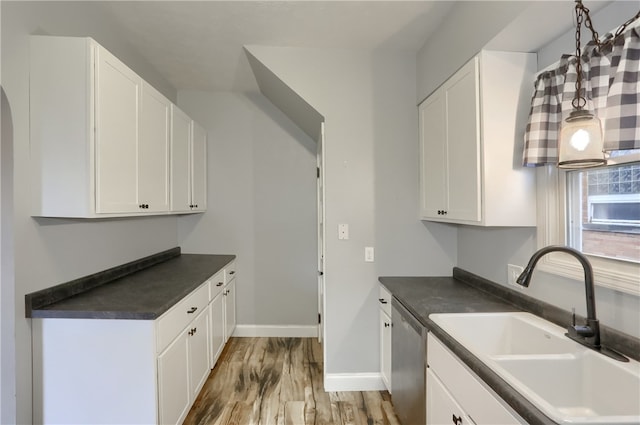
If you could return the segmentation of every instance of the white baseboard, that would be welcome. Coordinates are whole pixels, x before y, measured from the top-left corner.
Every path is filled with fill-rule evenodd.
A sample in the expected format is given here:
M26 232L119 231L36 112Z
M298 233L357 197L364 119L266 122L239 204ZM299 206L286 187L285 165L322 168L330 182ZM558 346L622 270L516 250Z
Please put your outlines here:
M345 391L379 391L387 389L380 373L327 373L324 378L324 388L326 392Z
M237 325L232 336L235 337L317 337L317 326L279 325Z

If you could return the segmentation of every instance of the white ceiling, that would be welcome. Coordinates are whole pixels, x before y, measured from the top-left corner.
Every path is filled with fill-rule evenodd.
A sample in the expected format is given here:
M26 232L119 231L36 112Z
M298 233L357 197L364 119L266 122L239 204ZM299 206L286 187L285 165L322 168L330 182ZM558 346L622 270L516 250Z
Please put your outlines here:
M257 86L241 46L250 44L275 46L370 49L387 48L417 51L454 5L453 1L235 1L143 1L107 2L103 3L105 18L111 19L136 50L170 83L177 89L257 91Z

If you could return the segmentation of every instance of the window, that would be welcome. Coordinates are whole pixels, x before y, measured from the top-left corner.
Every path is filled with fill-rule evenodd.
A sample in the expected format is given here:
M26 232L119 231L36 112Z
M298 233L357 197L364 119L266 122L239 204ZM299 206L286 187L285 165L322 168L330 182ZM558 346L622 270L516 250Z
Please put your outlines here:
M594 169L563 171L550 164L538 169L538 247L556 244L572 246L588 256L593 266L596 284L640 296L640 150L613 151L608 166ZM582 268L569 257L561 255L543 257L541 267L544 271L580 280L584 277Z
M618 164L591 170L571 171L567 173L567 207L566 222L568 244L586 254L607 258L640 263L640 163L633 162L639 151L613 151Z

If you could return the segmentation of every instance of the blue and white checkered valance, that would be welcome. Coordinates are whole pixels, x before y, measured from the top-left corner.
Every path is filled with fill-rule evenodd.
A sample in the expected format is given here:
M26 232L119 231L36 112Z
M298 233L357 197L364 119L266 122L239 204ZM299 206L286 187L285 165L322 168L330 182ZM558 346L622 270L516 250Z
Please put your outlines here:
M585 109L599 117L604 127L605 150L610 151L640 148L640 26L637 22L628 28L611 44L607 45L600 51L592 40L586 45L581 56L583 77L582 85L587 103ZM554 69L542 72L537 78L531 104L531 109L525 135L524 166L538 166L550 163L556 163L558 154L557 147L561 123L571 113L577 77L575 56L564 55ZM607 34L601 42L611 39L613 34Z

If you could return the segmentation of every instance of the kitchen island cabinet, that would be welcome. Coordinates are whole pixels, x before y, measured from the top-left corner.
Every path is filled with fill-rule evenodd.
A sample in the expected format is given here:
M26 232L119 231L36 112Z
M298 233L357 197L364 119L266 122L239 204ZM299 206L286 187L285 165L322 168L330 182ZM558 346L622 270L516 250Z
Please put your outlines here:
M182 423L214 364L212 354L213 324L217 321L211 317L212 294L220 276L224 276L227 268L235 269L234 256L181 254L178 249L160 253L167 258L156 264L149 264L150 257L112 269L36 293L27 295L27 314L33 319L34 417L37 423L95 423L97 417L102 423L154 424ZM65 296L78 290L79 294L69 297Z

